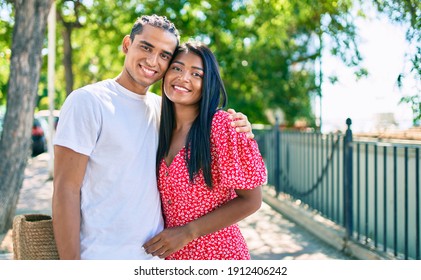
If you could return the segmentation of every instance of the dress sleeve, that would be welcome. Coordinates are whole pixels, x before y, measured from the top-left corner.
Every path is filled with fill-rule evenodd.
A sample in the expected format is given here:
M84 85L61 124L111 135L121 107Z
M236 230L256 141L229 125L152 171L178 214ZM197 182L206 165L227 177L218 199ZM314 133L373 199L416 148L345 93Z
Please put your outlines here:
M219 110L214 116L212 124L212 128L211 139L213 147L213 151L220 177L218 179L220 183L231 189L252 189L265 183L267 174L264 162L259 150L257 142L252 139L248 139L245 133L238 133L230 126L231 121L228 117L228 113Z

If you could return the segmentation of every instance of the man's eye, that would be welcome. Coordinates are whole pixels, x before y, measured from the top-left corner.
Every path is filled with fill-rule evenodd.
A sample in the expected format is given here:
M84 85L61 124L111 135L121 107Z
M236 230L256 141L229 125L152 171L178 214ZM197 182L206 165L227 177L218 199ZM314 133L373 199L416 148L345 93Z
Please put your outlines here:
M170 58L170 56L166 54L161 54L161 58L165 60L169 60Z
M145 45L143 45L140 47L146 51L149 51L150 49L151 48Z

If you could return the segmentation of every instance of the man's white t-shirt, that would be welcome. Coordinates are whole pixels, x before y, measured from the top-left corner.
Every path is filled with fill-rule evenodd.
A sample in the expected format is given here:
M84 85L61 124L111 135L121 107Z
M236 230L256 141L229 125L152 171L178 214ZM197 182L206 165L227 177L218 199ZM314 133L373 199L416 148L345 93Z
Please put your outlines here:
M63 146L90 157L81 189L81 259L151 259L152 255L147 255L142 248L142 244L164 229L160 199L156 181L156 154L158 143L158 131L161 106L161 97L149 92L142 96L125 89L112 78L76 90L69 95L62 108L53 145Z

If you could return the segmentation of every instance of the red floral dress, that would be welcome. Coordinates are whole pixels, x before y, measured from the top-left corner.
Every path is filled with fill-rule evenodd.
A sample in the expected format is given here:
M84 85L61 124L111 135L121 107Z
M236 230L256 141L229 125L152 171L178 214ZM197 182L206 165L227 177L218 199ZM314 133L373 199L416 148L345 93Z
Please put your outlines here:
M158 187L160 192L166 228L184 225L214 210L228 201L236 197L235 189L252 189L263 184L266 180L266 169L255 140L247 139L245 133L237 133L230 125L230 121L226 112L218 111L213 117L211 133L211 146L213 189L209 189L205 184L202 173L195 180L194 184L190 182L185 160L185 148L181 149L168 167L163 159L160 165L158 180ZM192 241L179 251L172 254L166 259L175 260L239 260L250 259L250 255L245 241L237 224L235 224L218 231L198 238Z

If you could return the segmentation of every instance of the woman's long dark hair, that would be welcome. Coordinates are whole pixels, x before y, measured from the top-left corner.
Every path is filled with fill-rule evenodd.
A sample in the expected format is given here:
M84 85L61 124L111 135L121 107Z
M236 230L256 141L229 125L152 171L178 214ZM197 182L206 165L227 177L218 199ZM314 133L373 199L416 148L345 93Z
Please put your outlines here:
M192 52L201 58L204 66L204 74L202 82L202 95L199 106L199 113L193 123L187 136L185 145L186 149L186 162L189 173L190 182L194 182L194 177L202 170L205 182L212 189L211 162L210 137L212 120L213 116L217 110L226 106L227 100L227 94L222 80L219 73L219 67L216 58L208 47L201 43L195 43L189 42L178 47L173 56L173 61L181 52ZM162 84L162 107L159 134L159 142L156 165L158 170L160 163L168 154L173 131L175 127L175 120L173 102L168 99L165 95L164 87L165 79L165 75Z

